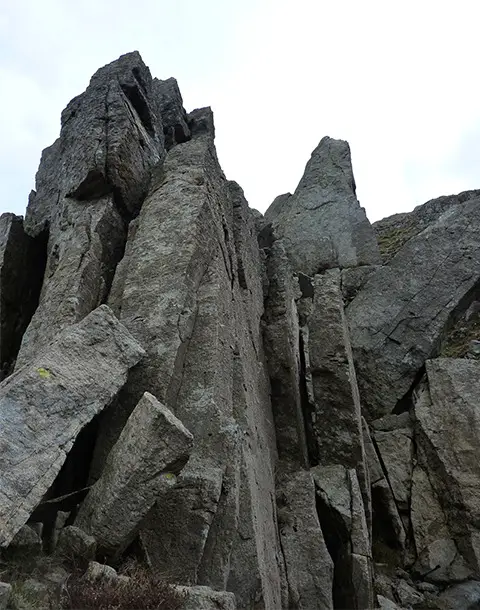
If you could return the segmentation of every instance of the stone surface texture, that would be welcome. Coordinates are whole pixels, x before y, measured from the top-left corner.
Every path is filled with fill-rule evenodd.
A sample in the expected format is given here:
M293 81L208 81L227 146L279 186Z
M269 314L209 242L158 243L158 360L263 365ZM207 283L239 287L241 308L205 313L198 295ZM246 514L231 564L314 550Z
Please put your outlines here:
M79 323L65 330L54 343L38 355L31 363L9 377L0 385L0 447L1 480L0 497L0 546L7 546L21 526L25 523L59 472L77 436L85 425L108 405L126 381L128 370L142 358L144 351L106 306L101 306Z
M216 155L214 114L208 106L187 113L175 78L154 79L136 51L97 70L85 92L73 99L62 114L60 137L43 152L25 219L6 213L0 217L0 530L2 580L14 573L20 559L30 572L12 585L13 605L44 604L53 586L57 600L68 577L68 558L90 564L89 575L129 583L122 570L137 561L186 593L185 610L279 610L463 609L478 607L480 572L480 346L480 189L443 197L371 225L357 199L348 142L325 137L314 150L295 192L278 196L264 215L250 208L239 184L226 178ZM10 588L0 587L0 607Z

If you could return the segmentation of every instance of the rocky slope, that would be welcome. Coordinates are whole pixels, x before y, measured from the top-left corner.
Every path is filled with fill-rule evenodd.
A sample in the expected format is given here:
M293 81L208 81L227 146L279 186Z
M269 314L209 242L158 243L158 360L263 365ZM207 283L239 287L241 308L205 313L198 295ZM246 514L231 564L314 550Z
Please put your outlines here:
M314 151L295 193L278 196L264 216L250 209L239 185L224 178L215 150L213 114L208 107L186 114L176 80L154 80L138 53L130 53L95 73L87 89L64 109L60 137L43 154L24 220L9 213L0 216L0 580L0 607L41 607L50 594L62 605L69 581L65 557L91 561L85 579L126 581L114 572L134 558L173 586L182 599L169 607L239 610L413 608L474 608L480 603L480 438L479 395L480 190L434 200L415 210L371 225L357 200L348 143L325 137ZM33 563L34 580L11 569L19 557Z

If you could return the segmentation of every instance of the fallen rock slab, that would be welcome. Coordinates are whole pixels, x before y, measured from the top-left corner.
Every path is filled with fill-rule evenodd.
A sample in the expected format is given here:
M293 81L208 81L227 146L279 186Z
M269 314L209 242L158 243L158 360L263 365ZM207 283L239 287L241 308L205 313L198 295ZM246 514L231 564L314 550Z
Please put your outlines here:
M102 549L107 552L118 552L123 550L132 540L140 523L154 504L161 488L174 483L179 473L188 460L193 444L193 436L173 414L152 395L146 391L129 418L118 440L109 455L102 475L90 491L81 508L76 520L77 525L93 535Z
M87 423L111 402L126 380L128 370L140 360L145 352L106 306L101 306L77 324L64 331L57 340L34 358L30 364L22 368L5 380L0 387L0 546L7 546L17 532L26 522L58 474L77 436Z

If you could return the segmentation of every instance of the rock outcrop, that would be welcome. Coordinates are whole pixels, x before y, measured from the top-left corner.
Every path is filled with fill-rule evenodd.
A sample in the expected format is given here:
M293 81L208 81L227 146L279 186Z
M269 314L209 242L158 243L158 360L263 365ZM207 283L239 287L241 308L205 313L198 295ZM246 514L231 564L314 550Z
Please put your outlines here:
M294 270L299 271L311 276L329 268L341 268L380 263L380 257L375 233L357 199L355 193L356 189L352 168L349 146L347 142L325 137L313 152L304 174L293 195L287 194L278 197L265 213L265 218L273 224L278 237L283 239Z
M478 405L480 398L480 190L444 197L371 226L357 200L349 147L346 142L325 137L314 151L295 193L278 196L264 215L250 209L239 184L225 178L216 154L214 118L210 107L186 113L177 81L153 79L138 53L131 53L96 72L85 92L70 102L63 114L60 138L44 151L25 219L4 213L0 221L0 543L9 581L0 585L5 605L29 598L61 607L72 559L90 566L77 585L90 592L108 583L153 596L149 583L128 571L140 562L162 584L162 591L187 608L242 610L369 610L373 608L462 609L480 602L480 490ZM7 567L20 559L26 564L23 576Z

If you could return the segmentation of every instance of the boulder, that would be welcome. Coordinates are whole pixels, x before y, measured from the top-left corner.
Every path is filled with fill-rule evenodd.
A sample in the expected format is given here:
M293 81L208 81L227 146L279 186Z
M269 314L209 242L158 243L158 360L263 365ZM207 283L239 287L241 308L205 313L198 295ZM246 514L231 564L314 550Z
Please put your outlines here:
M182 606L182 610L236 610L235 594L223 591L215 591L208 587L204 586L177 586L176 588L181 594L185 595L185 600Z
M71 204L81 208L85 201L93 201L115 191L116 203L120 209L137 212L148 189L150 169L161 160L163 153L163 133L159 133L151 74L137 51L123 55L117 60L103 67L94 74L86 91L72 100L62 113L60 138L44 151L36 179L36 190L31 194L25 220L26 232L33 236L57 222Z
M193 436L173 414L153 396L146 392L135 408L128 420L117 442L109 454L102 475L89 492L83 503L75 521L77 525L93 535L102 551L117 554L122 551L132 542L141 522L153 505L162 487L174 484L176 477L187 462L192 448Z
M374 231L356 197L349 145L345 141L324 137L315 149L293 196L285 195L275 201L265 214L266 219L272 223L276 235L284 240L286 249L295 271L300 271L310 276L332 267L349 267L381 263L380 256Z
M96 539L78 527L74 526L67 526L61 530L56 548L56 554L69 560L80 559L89 561L95 558L97 547Z
M128 370L140 360L144 351L106 306L101 306L79 323L69 328L30 363L5 380L0 386L0 415L2 422L0 433L0 468L3 473L0 483L0 546L7 546L17 532L27 520L53 482L77 436L85 425L108 405L126 381Z
M94 581L101 581L105 582L114 583L118 582L119 576L116 570L112 567L108 565L99 563L95 561L89 561L87 570L84 575L86 580Z
M418 234L407 241L390 262L373 273L346 309L357 374L364 409L371 420L392 412L396 407L398 411L408 409L409 394L425 361L437 353L451 323L466 310L475 298L475 291L480 288L480 252L478 248L478 227L480 223L480 207L478 198L449 208L435 221Z
M19 558L32 557L42 552L42 541L41 537L33 528L28 525L23 525L17 532L7 548L9 549L3 553L9 558Z

